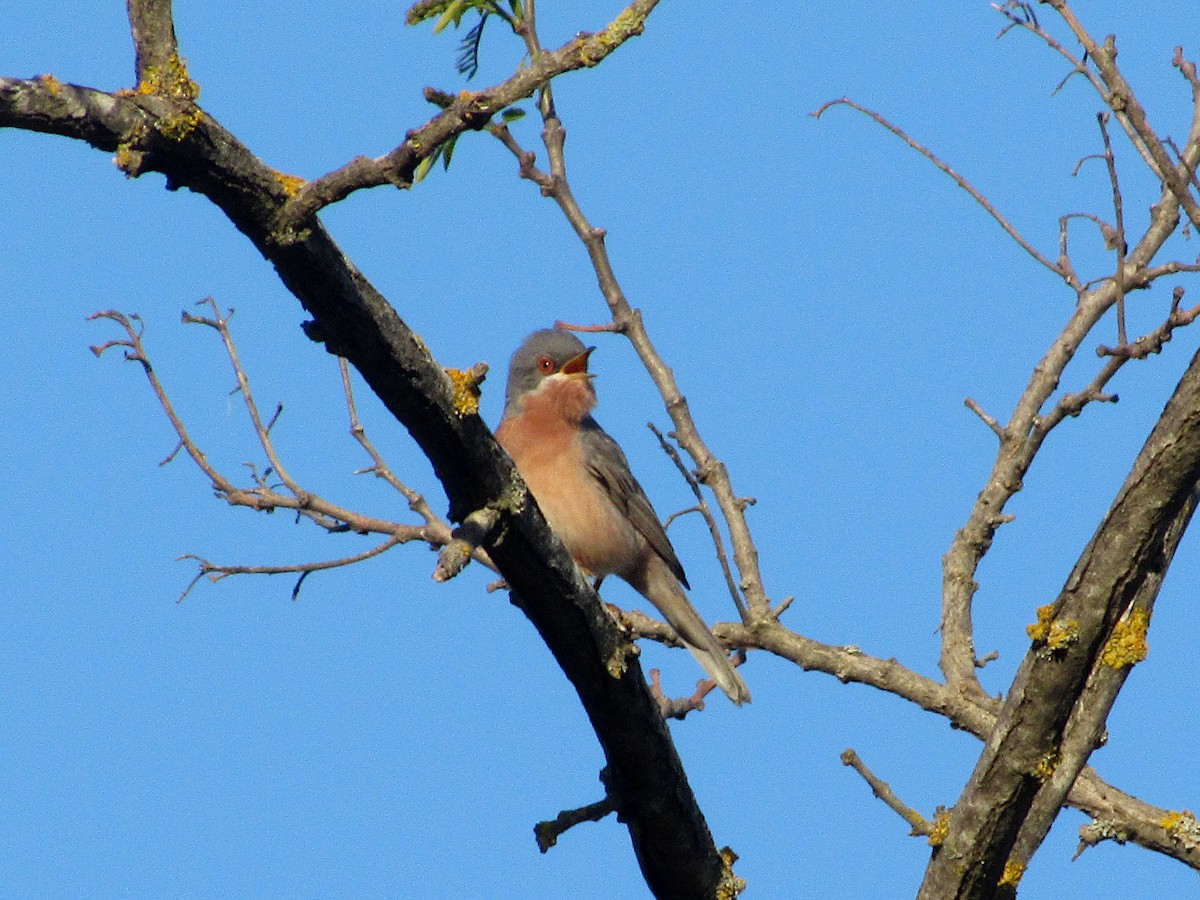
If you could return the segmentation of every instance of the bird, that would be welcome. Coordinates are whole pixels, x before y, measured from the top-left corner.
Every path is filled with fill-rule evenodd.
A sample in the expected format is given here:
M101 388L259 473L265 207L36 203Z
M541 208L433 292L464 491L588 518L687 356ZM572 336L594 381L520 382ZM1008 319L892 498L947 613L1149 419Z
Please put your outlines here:
M630 584L662 614L697 661L736 706L751 702L750 690L683 590L690 585L664 528L617 442L591 417L598 400L587 361L594 350L568 331L555 328L536 331L527 337L511 357L503 416L494 434L512 460L547 521L584 573L600 579L613 574Z

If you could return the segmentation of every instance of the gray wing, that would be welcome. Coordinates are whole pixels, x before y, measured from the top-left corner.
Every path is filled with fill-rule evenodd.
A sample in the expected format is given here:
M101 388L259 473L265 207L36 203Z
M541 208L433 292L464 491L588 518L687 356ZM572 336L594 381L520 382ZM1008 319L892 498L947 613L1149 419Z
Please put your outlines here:
M684 586L690 589L684 570L655 511L641 486L631 472L627 459L618 444L590 417L584 421L581 439L584 443L586 461L589 471L601 484L616 507L622 511Z

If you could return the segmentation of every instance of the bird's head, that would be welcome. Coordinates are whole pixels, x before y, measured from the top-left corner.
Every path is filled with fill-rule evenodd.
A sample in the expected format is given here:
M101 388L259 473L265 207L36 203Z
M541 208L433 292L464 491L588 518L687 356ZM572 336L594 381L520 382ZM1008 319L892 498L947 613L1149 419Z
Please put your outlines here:
M563 417L576 422L587 416L597 403L591 380L594 376L587 369L589 356L595 348L586 346L571 333L558 329L546 329L535 332L525 340L512 357L507 384L505 418L528 410L528 403L545 404L547 408L558 411Z

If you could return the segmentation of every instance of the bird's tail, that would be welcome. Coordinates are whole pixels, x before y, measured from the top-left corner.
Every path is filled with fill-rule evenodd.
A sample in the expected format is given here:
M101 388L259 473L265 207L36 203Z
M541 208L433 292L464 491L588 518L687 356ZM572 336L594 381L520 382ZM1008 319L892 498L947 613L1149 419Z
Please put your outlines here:
M736 706L751 702L749 689L732 664L726 652L713 635L684 592L676 577L661 559L654 555L648 567L644 587L635 585L653 604L675 630L686 647L705 670Z

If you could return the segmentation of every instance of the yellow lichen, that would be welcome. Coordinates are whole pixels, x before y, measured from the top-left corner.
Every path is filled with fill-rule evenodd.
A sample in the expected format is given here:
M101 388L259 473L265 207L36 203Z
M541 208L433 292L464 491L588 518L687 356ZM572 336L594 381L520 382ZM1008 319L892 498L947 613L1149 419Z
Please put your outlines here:
M1044 644L1049 650L1061 650L1078 639L1078 622L1074 620L1058 621L1054 620L1055 604L1048 604L1038 608L1037 613L1038 618L1037 622L1026 627L1027 634L1034 642Z
M1200 845L1200 824L1193 813L1187 810L1176 812L1170 812L1159 821L1159 825L1168 831L1173 839L1181 843L1189 849Z
M1032 774L1040 781L1044 782L1052 776L1060 760L1060 754L1057 748L1053 748L1045 753L1039 760L1033 770Z
M130 144L123 143L118 145L113 161L116 166L128 176L133 177L138 173L144 154L137 150Z
M1019 885L1020 881L1023 876L1026 869L1026 864L1010 860L1006 864L998 884L1002 888L1015 888Z
M931 846L936 847L941 846L945 841L948 835L949 829L949 810L942 808L937 810L934 818L932 827L928 836L928 842Z
M1146 637L1150 620L1148 610L1136 609L1125 619L1117 623L1109 640L1105 645L1101 655L1101 661L1104 665L1114 668L1120 668L1134 665L1144 660L1149 652Z
M746 889L747 885L746 881L735 874L732 867L739 857L730 847L724 847L719 851L722 862L722 875L716 891L716 900L733 900Z
M281 185L288 196L293 196L306 184L306 180L300 177L273 170L273 174Z
M37 76L37 80L41 82L51 94L57 96L60 92L63 84L53 75L49 73Z
M193 102L199 97L200 87L190 79L185 60L173 53L164 65L159 66L153 65L146 67L142 79L137 88L138 93L146 95L164 95L175 99Z
M481 394L478 377L473 372L454 369L445 370L451 381L453 388L452 405L455 412L459 417L478 414L479 408L479 399Z
M606 662L606 668L610 677L617 679L621 678L629 668L629 661L631 657L635 659L640 656L640 649L633 641L621 640Z
M204 113L200 108L194 107L177 115L167 116L158 120L155 127L167 139L173 141L182 141L190 135L203 120Z

